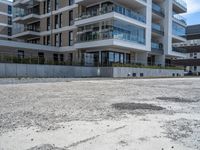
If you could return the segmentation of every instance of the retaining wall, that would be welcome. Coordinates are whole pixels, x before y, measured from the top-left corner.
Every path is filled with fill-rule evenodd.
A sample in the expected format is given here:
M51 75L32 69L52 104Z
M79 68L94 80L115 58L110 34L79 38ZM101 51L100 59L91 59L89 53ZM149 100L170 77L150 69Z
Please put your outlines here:
M135 76L140 77L140 76L149 77L159 77L166 76L164 77L170 76L168 77L175 76L181 76L185 75L183 70L178 70L158 69L151 69L135 68L115 67L116 68L110 67L90 67L70 66L49 65L44 65L24 64L16 64L0 63L0 77L36 77L51 78L55 77L60 78L70 78L91 77L131 77Z

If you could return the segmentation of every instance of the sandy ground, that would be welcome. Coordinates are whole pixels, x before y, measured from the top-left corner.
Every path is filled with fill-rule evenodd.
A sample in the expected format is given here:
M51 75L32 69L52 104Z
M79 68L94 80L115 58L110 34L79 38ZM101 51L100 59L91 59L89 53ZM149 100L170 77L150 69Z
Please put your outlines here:
M0 150L174 150L200 150L200 78L189 78L185 79L123 79L119 80L105 79L12 79L0 79Z

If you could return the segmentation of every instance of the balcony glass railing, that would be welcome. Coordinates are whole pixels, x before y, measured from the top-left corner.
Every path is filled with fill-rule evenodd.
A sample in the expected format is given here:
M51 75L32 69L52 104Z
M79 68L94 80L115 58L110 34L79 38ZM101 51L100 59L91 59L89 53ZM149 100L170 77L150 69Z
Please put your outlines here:
M173 23L172 27L173 35L184 37L186 33L186 28L178 24L173 21L172 25Z
M161 26L160 24L152 23L152 31L156 32L160 34L164 35L164 30Z
M186 25L187 25L186 17L185 19L183 16L176 14L175 15L174 13L173 18L181 22Z
M145 40L144 39L134 35L127 33L118 33L120 32L116 30L110 31L96 32L92 32L79 35L78 34L78 39L77 43L88 42L100 40L115 39L131 42L135 42L141 44L145 44Z
M164 9L161 8L158 4L152 3L152 10L153 12L162 16L164 16Z
M23 27L25 28L15 29L14 28L13 33L16 34L28 31L39 32L40 32L40 28L39 27L35 28L31 27Z
M163 50L163 44L162 43L152 42L151 44L151 48L157 50Z
M97 23L92 24L83 26L78 28L77 36L78 35L77 43L92 41L101 40L112 39L116 39L125 41L130 42L135 42L141 44L145 44L145 28L140 27L126 22L112 19L110 20L104 21Z
M172 47L172 51L182 53L187 53L187 50L183 48L176 47Z
M185 0L173 0L176 4L184 8L185 9L187 9L187 4Z
M33 9L35 10L31 9L22 13L18 13L14 15L15 19L17 17L22 17L27 16L32 14L39 15L40 15L39 12L40 12L39 9Z
M112 12L116 12L123 15L139 21L145 23L146 21L146 17L141 14L138 13L130 9L128 9L124 7L116 5L109 5L111 6L102 7L100 10L100 8L92 10L93 11L82 12L78 19L80 20L101 15Z

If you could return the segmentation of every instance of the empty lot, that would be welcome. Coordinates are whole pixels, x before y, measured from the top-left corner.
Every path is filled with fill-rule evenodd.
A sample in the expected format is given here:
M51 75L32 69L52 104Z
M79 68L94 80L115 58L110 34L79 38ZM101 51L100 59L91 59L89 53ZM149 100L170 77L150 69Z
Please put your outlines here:
M77 79L0 79L0 150L103 150L169 150L173 149L178 150L200 150L200 78L190 78L182 79L173 78L171 79Z

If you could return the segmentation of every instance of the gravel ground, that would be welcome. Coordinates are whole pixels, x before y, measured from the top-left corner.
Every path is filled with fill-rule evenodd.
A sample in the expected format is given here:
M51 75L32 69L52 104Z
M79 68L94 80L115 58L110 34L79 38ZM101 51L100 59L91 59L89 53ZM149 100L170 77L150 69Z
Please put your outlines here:
M168 150L172 149L179 150L200 150L200 78L193 78L149 79L50 79L21 79L0 79L0 150L72 150L132 150Z

